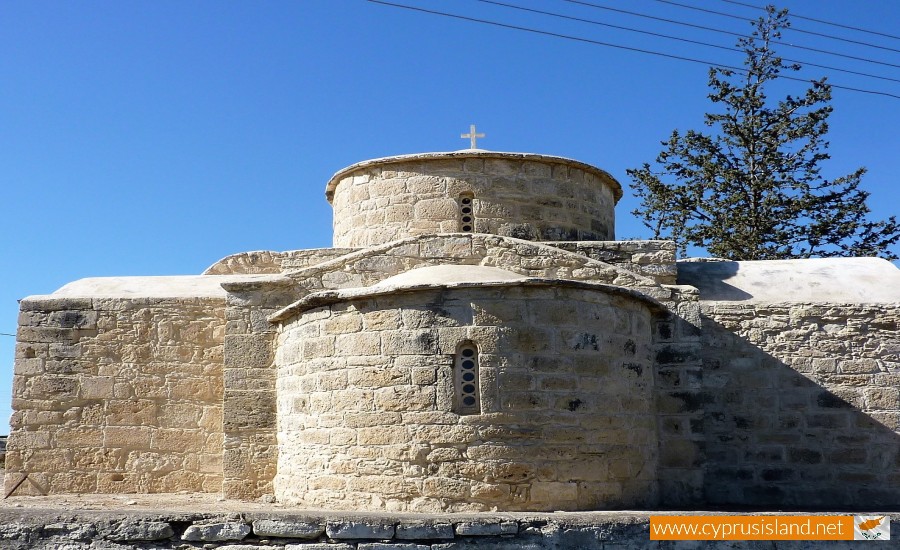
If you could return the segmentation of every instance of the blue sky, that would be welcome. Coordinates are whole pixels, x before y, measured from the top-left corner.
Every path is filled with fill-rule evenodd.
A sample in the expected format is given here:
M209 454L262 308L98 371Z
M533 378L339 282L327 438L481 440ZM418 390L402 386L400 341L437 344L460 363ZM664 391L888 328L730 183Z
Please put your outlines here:
M474 122L487 136L478 146L491 150L544 153L578 159L609 171L627 190L617 209L619 238L649 238L649 233L628 214L635 206L624 170L654 159L672 129L700 128L707 108L707 66L372 4L363 0L58 2L5 0L0 10L0 333L15 333L18 298L48 293L73 280L91 276L197 274L221 257L245 250L287 250L331 245L331 208L324 199L324 184L335 171L361 160L396 154L464 149L469 142L458 137ZM896 214L900 190L896 175L900 99L835 89L829 135L832 158L823 175L836 178L864 165L870 170L863 180L876 219ZM740 65L742 54L669 41L589 24L524 13L471 0L395 0L400 3L726 64ZM780 3L797 14L895 34L900 4L878 0L791 0ZM510 3L733 47L735 37L555 0L505 0ZM599 4L734 32L749 32L749 23L651 0L591 0ZM788 31L785 41L900 65L900 53ZM900 79L900 69L782 48L785 57ZM808 79L828 74L832 83L900 94L900 83L810 67L799 74ZM0 418L8 418L14 338L0 335ZM796 27L900 49L900 41L797 20ZM761 12L723 1L678 0L682 3L754 18ZM787 83L772 95L802 92L802 83Z

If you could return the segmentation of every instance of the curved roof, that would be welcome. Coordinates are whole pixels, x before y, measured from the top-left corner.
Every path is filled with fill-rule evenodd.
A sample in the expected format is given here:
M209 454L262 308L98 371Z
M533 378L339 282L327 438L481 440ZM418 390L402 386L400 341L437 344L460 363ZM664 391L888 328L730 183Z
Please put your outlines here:
M221 285L229 283L246 283L288 280L276 275L192 275L188 276L135 276L83 278L69 283L48 295L28 297L29 299L40 298L218 298L225 298L227 292Z
M337 183L348 174L358 170L374 166L421 161L474 158L491 158L515 160L526 160L549 163L560 163L577 168L598 177L611 187L616 202L622 197L623 191L620 183L607 172L589 164L579 161L563 157L529 153L499 152L476 149L466 149L452 152L435 152L400 155L367 160L356 163L338 171L331 178L326 185L326 199L331 203Z
M785 302L870 303L900 303L900 270L889 262L879 258L818 258L803 259L754 261L699 260L678 262L678 284L690 285L698 288L701 301Z
M326 305L367 298L440 289L451 290L473 288L524 287L574 288L624 296L643 303L653 311L666 311L665 306L655 299L637 290L601 283L563 279L527 278L508 272L513 278L493 272L504 272L505 270L480 266L455 266L488 270L475 275L484 279L478 280L451 280L458 274L453 274L447 280L420 282L427 273L422 273L434 268L422 268L394 277L395 284L385 284L387 280L368 287L362 287L320 291L312 293L269 316L269 322L282 322L292 318L307 310ZM400 278L407 274L409 278Z

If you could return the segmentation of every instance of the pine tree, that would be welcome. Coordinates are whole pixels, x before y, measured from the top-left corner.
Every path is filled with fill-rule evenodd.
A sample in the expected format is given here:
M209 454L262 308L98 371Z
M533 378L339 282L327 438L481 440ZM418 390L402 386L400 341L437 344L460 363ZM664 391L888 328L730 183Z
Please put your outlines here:
M893 215L885 221L868 221L867 192L858 188L865 168L833 180L822 178L820 164L828 159L827 120L831 112L831 88L824 79L810 82L812 86L800 97L789 96L775 103L766 97L766 86L784 72L801 70L798 64L785 64L773 49L773 44L780 36L780 30L789 26L787 11L768 7L766 15L755 22L752 37L739 39L738 46L746 53L745 72L713 67L709 73L710 99L719 111L705 114L705 125L714 129L714 133L674 131L655 162L662 169L654 171L649 164L627 171L643 206L633 212L655 233L655 237L676 240L683 255L688 245L700 246L715 256L737 260L749 260L843 256L875 256L897 259L889 249L900 240L900 226Z

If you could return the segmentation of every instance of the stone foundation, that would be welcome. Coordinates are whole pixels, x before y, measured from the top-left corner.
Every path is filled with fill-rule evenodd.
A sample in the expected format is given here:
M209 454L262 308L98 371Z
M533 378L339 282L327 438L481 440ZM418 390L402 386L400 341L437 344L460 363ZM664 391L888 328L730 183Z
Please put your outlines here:
M287 550L553 550L666 550L685 548L700 550L727 548L756 548L770 550L812 550L822 548L841 550L868 547L870 543L805 541L767 541L727 543L716 541L650 541L649 512L455 514L435 515L412 514L396 515L321 513L261 510L258 505L226 512L190 510L166 511L138 510L34 509L13 508L8 500L5 507L0 507L0 548L8 550L174 550L283 548ZM893 514L891 540L900 539L900 515ZM677 514L692 514L696 512L661 512Z

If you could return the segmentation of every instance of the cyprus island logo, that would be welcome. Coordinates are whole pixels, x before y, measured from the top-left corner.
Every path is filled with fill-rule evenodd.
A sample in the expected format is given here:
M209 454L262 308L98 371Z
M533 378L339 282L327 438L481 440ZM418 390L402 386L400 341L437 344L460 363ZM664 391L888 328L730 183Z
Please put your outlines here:
M886 516L854 516L854 540L890 540L890 519Z

